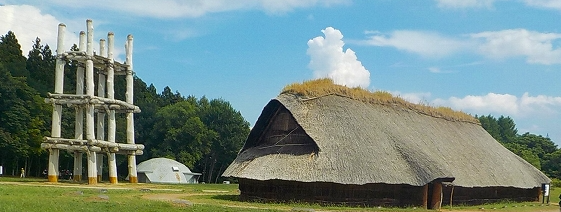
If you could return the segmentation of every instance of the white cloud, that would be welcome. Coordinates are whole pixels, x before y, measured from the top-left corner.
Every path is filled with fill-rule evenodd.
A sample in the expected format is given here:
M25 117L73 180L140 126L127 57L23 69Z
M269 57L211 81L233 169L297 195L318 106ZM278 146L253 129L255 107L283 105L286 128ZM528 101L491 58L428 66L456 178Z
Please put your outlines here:
M373 32L367 32L367 34L374 34L364 42L368 45L387 47L386 46L394 47L400 50L428 57L443 57L470 47L469 42L468 42L446 37L434 32L403 30L400 30L392 32L388 36L375 31Z
M561 1L557 0L524 0L524 1L527 5L537 7L550 9L561 10Z
M307 53L312 58L309 64L309 68L313 70L315 78L323 78L328 77L334 80L335 84L345 85L349 87L368 87L370 83L370 72L363 67L362 63L357 58L354 51L350 49L343 50L344 43L342 39L343 37L342 33L338 30L331 27L328 27L322 31L326 37L319 36L308 41L308 48Z
M531 31L524 29L509 29L511 30L493 31L483 32L470 35L472 38L485 40L479 45L479 50L481 54L494 58L505 58L509 57L522 56L526 57L528 63L549 64L561 63L561 48L554 48L552 44L553 40L561 39L561 34L551 33L543 33Z
M46 1L51 4L60 5L65 7L84 8L95 8L107 10L118 11L145 17L167 18L186 17L199 17L209 13L215 13L239 10L261 10L267 13L276 14L288 12L296 9L317 6L329 6L341 4L347 4L351 0L284 0L280 1L276 0L245 0L241 1L221 0L164 0L154 1L150 0L122 1L107 0L87 1L82 1L78 4L73 0L50 0Z
M381 34L380 32L366 32L367 35L374 34L366 40L358 43L376 46L389 46L407 52L417 54L424 57L442 58L460 52L469 52L493 59L501 59L513 57L524 57L528 63L542 64L546 65L557 64L561 64L561 47L555 47L552 43L561 40L561 34L557 33L547 33L531 31L524 29L509 29L498 31L489 31L454 37L447 37L434 32L401 30L392 32L388 35Z
M483 96L477 96L469 95L462 98L455 97L451 97L448 99L435 99L431 104L448 106L457 110L465 111L474 114L498 114L516 117L545 116L557 114L561 113L561 97L554 97L542 95L535 96L531 96L526 92L520 97L509 94L503 94L489 93Z
M56 44L58 25L61 22L51 15L47 14L42 14L40 10L32 6L24 5L8 5L6 6L0 6L0 14L2 14L2 19L0 19L0 32L3 36L9 31L13 31L17 38L19 43L22 47L22 53L26 56L31 49L36 37L41 38L41 43L44 45L48 43L53 53L56 51ZM66 34L66 43L77 43L78 37ZM66 49L71 48L68 45Z
M496 0L436 0L437 4L438 7L443 8L455 8L453 9L460 8L479 8L483 7L487 8L491 8L493 4Z
M36 38L40 37L42 46L48 44L53 53L56 55L58 30L58 26L62 21L49 14L45 14L36 7L27 5L6 5L0 7L0 13L3 17L0 21L0 34L4 35L9 31L13 31L21 47L23 56L27 56ZM71 22L66 24L66 30L64 42L64 51L69 50L72 45L79 43L79 31L86 31L86 19L80 23L76 22ZM124 61L120 57L124 52L124 43L126 38L116 38L114 55L117 61ZM96 26L94 21L94 42L93 46L95 52L99 52L99 38L106 38L107 32L100 33L95 31Z

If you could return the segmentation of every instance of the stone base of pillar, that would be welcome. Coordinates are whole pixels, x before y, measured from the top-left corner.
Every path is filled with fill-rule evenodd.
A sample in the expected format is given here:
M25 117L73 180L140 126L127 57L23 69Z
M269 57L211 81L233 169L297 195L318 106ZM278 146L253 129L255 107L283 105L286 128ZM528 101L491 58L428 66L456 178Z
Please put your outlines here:
M73 179L74 182L78 182L82 181L82 175L75 175L74 174Z
M102 182L102 176L101 175L97 175L97 180L98 182Z

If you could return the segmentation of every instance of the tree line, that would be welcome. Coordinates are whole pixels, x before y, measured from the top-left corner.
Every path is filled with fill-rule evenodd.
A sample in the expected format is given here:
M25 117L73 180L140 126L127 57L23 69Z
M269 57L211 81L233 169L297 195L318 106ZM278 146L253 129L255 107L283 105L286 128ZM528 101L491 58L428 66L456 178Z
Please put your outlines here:
M156 157L164 157L176 160L184 164L194 172L203 173L199 181L210 183L219 182L221 173L235 158L250 131L249 124L238 111L233 108L229 102L222 99L208 99L204 97L184 96L178 92L173 92L167 85L160 94L153 84L148 85L135 74L134 79L134 103L141 108L142 112L135 115L135 142L145 145L144 154L136 158L138 163ZM17 175L23 166L28 176L41 176L48 164L48 152L40 147L42 141L45 136L50 136L52 105L46 104L44 100L48 93L54 91L54 70L56 57L48 45L43 45L38 37L26 57L22 56L21 47L14 33L10 31L5 35L0 36L0 162L5 175ZM74 108L63 106L62 136L66 138L74 138ZM65 68L64 77L64 93L75 93L77 63L68 63ZM116 119L117 125L116 141L124 142L126 138L126 127L125 114L118 114ZM60 170L73 170L73 158L71 152L61 151L60 162ZM125 100L125 77L115 76L115 98ZM125 178L127 167L126 157L118 155L117 162L120 177ZM74 44L69 50L78 51L78 47ZM106 166L103 173L107 173Z
M497 118L490 115L484 116L476 116L479 120L483 128L494 138L505 147L528 162L551 178L561 179L561 151L553 141L548 136L537 135L527 132L523 134L519 134L513 119L509 117L501 116Z

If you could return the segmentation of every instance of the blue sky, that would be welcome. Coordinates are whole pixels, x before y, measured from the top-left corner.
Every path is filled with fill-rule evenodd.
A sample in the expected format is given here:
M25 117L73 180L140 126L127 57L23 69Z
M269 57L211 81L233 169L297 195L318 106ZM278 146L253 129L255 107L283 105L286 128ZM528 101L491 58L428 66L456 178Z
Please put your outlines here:
M359 86L372 90L385 90L413 102L439 106L446 106L472 114L513 117L520 133L528 132L550 137L555 142L561 145L561 24L561 0L430 0L408 1L373 0L250 0L240 1L218 0L194 0L126 1L104 0L93 1L49 0L0 0L0 33L4 34L9 30L15 31L26 56L36 36L55 49L57 25L62 22L67 25L67 48L78 41L79 32L86 29L85 19L94 20L95 41L105 37L110 30L115 33L118 62L124 60L124 44L127 34L134 35L134 72L148 84L153 83L160 93L166 85L185 96L220 98L230 102L253 125L265 104L277 95L285 85L319 77L331 77L338 83L350 86Z

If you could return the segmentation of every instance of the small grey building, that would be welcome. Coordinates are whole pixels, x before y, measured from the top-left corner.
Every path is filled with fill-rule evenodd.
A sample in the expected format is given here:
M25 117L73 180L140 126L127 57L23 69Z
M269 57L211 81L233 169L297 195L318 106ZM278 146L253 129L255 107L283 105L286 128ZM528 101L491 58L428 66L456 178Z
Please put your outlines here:
M177 161L171 159L165 158L154 158L138 164L137 168L138 178L138 182L143 183L161 183L184 184L197 184L201 173L192 173L190 169L183 164Z

